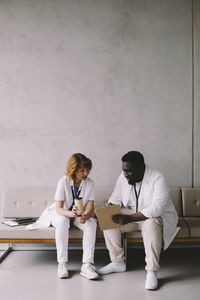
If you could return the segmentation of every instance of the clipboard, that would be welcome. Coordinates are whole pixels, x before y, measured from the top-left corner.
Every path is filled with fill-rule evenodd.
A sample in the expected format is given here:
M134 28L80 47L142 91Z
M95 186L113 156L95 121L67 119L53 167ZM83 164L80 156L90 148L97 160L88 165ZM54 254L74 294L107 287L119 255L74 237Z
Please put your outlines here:
M116 214L121 214L120 205L112 205L108 206L100 208L96 208L96 213L100 227L101 231L114 228L118 228L122 226L121 225L113 222L112 220L112 216Z

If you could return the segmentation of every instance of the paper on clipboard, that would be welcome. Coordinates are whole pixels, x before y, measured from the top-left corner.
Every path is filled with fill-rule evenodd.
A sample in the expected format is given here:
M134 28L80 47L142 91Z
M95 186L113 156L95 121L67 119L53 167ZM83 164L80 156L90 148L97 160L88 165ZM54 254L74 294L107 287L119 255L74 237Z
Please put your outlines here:
M113 222L112 220L112 216L116 214L121 214L120 205L112 205L108 206L100 208L96 208L96 213L99 223L101 231L114 228L118 228L122 226L121 225Z

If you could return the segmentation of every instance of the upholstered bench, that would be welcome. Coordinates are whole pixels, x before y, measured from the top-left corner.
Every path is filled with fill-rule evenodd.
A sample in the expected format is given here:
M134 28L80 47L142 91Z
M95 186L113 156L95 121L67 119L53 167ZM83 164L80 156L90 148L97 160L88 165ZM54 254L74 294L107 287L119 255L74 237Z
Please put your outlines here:
M1 219L10 219L18 217L39 217L45 208L51 204L54 200L55 189L47 188L34 189L30 188L26 188L22 189L8 189L1 191ZM200 242L200 188L171 188L170 194L176 209L179 217L179 225L181 228L173 242ZM0 223L0 243L4 243L9 244L9 246L0 259L0 262L12 249L12 244L25 243L33 243L42 244L48 243L50 244L55 243L55 231L53 227L43 229L31 230L27 230L25 226L10 227L4 224ZM102 207L111 194L112 190L103 188L96 188L96 207ZM124 245L142 242L142 237L139 231L126 233ZM69 243L81 243L82 237L82 231L74 227L71 227L69 235ZM104 243L103 233L100 230L98 225L97 232L97 243Z

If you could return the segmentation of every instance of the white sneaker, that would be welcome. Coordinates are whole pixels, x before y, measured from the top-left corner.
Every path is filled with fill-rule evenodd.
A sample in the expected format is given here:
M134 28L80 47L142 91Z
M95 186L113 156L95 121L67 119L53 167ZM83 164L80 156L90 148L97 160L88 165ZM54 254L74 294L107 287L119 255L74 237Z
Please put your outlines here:
M101 268L97 271L98 273L103 275L104 274L114 273L121 272L125 272L126 270L126 266L124 262L125 261L118 261L116 262L112 262L105 266Z
M70 275L68 275L67 264L65 263L59 263L58 265L58 269L57 274L58 272L58 277L62 279L62 278L66 278Z
M99 276L95 271L95 267L90 263L83 263L82 265L80 274L88 279L95 279L99 277Z
M152 290L156 289L158 286L158 282L157 275L155 271L147 271L146 281L145 285L145 289Z

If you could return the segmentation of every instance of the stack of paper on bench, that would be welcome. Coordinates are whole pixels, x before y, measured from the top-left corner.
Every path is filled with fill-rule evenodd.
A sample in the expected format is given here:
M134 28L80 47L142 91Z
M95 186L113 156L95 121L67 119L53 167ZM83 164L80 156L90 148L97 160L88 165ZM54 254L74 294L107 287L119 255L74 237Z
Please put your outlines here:
M1 221L2 223L12 227L14 226L25 225L31 224L35 222L37 222L35 221L39 218L26 217L22 217L24 218L7 219L4 219Z

